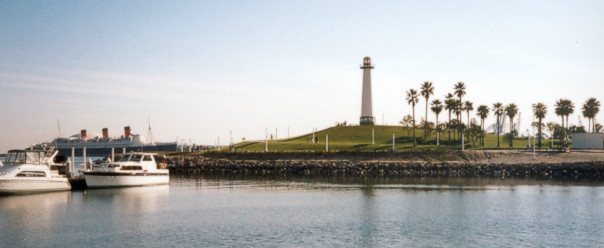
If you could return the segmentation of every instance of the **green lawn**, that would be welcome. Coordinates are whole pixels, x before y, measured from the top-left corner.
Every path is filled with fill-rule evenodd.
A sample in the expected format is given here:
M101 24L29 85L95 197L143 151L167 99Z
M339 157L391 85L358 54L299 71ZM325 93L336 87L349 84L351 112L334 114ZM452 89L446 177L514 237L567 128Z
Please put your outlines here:
M396 150L422 149L436 149L436 131L431 131L425 144L423 140L423 129L416 128L417 148L413 148L413 138L412 128L408 128L399 126L348 126L344 127L334 127L316 132L315 135L318 139L318 143L312 144L312 133L288 139L273 140L269 140L268 145L269 151L325 151L326 136L329 136L329 151L359 151L392 150L392 135L395 134L395 144ZM477 139L474 144L468 137L465 137L466 149L496 149L497 139L497 135L487 134L484 147L478 145L479 143ZM265 151L265 142L246 141L234 145L235 151ZM453 141L453 133L451 133L451 144L448 143L448 131L442 131L440 137L440 143L442 148L456 149L461 149L461 145L459 141ZM514 148L527 148L527 138L516 137L514 140ZM509 148L509 138L507 139L502 135L500 138L500 148ZM542 140L542 148L549 148L550 140ZM372 128L375 132L375 144L372 144ZM558 145L557 140L554 145Z

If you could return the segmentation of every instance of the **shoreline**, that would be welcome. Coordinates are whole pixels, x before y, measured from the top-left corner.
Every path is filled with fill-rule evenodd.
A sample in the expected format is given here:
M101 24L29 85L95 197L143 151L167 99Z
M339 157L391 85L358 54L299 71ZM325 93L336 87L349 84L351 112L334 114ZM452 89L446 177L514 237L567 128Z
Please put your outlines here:
M533 152L503 151L469 151L467 152L450 152L446 154L451 160L436 161L422 153L409 154L401 153L362 153L352 154L348 153L320 154L297 153L284 156L280 153L231 154L220 157L215 154L191 156L175 156L169 158L174 166L170 170L173 175L262 175L289 176L344 176L361 177L365 176L392 177L468 177L536 179L604 179L604 152L578 152L564 153L542 152L533 160Z

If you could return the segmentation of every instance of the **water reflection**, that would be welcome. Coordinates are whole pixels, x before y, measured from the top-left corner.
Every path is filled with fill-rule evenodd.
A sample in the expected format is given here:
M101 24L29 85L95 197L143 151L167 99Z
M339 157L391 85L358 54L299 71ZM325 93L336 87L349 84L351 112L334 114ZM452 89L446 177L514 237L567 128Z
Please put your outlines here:
M66 207L70 201L72 192L66 191L61 192L43 193L37 194L4 196L0 197L0 218L3 226L9 225L10 230L4 230L0 227L0 240L12 240L19 244L25 245L38 239L48 239L54 233L50 232L32 232L31 230L51 229L55 223L62 221L62 217L66 212ZM30 230L29 232L13 231L14 230ZM0 244L3 248L4 245L11 246L6 244Z
M438 247L443 246L463 247L567 246L597 246L603 242L604 232L600 227L604 214L604 189L601 182L535 181L531 180L436 178L258 177L186 177L172 176L170 186L101 189L8 197L0 197L0 246L5 247L130 247L198 247L315 246L324 247L357 246L361 247L408 246Z
M361 224L361 238L360 242L362 247L376 247L376 237L374 237L374 231L376 228L376 224L375 224L377 216L376 214L375 197L374 189L371 185L366 187L361 187L362 198L362 202L360 210Z
M415 189L422 190L483 190L500 189L505 188L514 191L516 186L585 186L600 187L604 186L604 181L600 180L570 180L558 179L546 180L501 178L479 178L475 177L469 178L447 177L348 177L344 176L324 177L282 176L240 175L195 175L191 176L171 175L171 184L180 187L203 188L203 187L222 188L250 187L249 186L272 188L287 187L318 188L325 187L346 189L348 186L356 189L361 186L365 186L370 185L376 189L380 189L397 188L411 190Z
M110 204L114 210L123 213L131 213L150 212L158 210L157 207L157 203L168 197L170 190L169 185L157 185L159 186L136 187L116 188L94 189L89 189L84 192L84 200L92 202L97 202L101 201L106 204Z

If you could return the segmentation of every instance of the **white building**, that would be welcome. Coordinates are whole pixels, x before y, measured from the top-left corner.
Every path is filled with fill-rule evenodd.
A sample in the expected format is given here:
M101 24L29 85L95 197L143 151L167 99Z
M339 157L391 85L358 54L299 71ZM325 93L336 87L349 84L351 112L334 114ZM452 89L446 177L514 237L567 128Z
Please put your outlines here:
M572 134L572 148L575 149L604 149L604 133L575 133L577 134Z

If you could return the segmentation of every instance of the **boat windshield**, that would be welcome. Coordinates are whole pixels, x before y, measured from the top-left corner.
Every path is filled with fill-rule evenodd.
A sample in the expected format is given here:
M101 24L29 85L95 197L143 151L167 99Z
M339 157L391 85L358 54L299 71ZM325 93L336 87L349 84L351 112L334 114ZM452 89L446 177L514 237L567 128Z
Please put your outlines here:
M125 162L129 161L134 162L140 162L142 155L134 154L129 156L124 156L118 161Z
M136 162L140 162L140 161L142 157L142 155L135 155L137 154L131 156L129 161Z
M21 151L12 151L14 152L9 152L6 156L5 162L8 163L25 163L36 164L40 164L41 157L41 152L33 151L27 151L29 152Z

